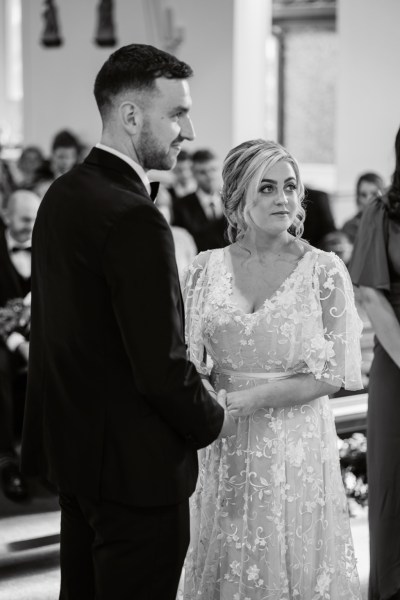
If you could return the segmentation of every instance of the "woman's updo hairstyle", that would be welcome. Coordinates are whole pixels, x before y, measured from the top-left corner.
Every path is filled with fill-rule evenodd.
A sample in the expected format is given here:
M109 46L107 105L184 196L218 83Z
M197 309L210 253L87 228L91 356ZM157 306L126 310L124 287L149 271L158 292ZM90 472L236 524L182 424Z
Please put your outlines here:
M295 172L299 204L295 219L291 228L296 237L301 237L304 228L303 224L305 216L305 212L302 203L304 196L304 186L301 180L298 164L292 155L282 146L276 142L257 139L241 143L229 152L224 162L222 174L223 179L222 198L224 213L228 222L228 237L231 242L241 239L248 228L247 212L252 205L247 202L247 198L255 198L260 185L262 176L265 170L273 167L277 162L284 160L291 164Z

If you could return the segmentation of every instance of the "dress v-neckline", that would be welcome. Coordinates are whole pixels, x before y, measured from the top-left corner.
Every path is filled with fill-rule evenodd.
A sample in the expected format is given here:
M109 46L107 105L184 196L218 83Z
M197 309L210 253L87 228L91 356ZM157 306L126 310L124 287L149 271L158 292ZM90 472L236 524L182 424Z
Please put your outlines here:
M293 269L289 274L268 298L264 300L260 307L252 312L247 312L239 306L239 305L233 298L233 275L228 267L225 255L225 249L221 248L221 263L226 276L227 283L229 291L228 294L230 306L236 310L240 311L245 316L253 316L259 314L265 309L267 305L273 303L277 296L279 296L297 272L305 259L310 254L312 254L312 250L307 250L298 261Z

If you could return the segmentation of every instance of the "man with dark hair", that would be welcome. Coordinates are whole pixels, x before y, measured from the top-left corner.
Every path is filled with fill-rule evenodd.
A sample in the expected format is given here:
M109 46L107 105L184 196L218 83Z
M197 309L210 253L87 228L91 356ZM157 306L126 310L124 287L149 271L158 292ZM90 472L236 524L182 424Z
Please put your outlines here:
M69 171L71 168L77 164L80 156L81 146L77 138L69 130L62 130L56 134L53 140L52 145L50 161L50 166L54 179Z
M233 431L231 422L221 406L225 393L220 393L219 403L207 392L194 366L187 360L183 329L183 309L170 227L152 201L153 193L146 171L172 168L183 141L195 138L189 114L191 99L187 78L193 73L190 67L173 56L150 46L133 44L114 51L97 75L94 91L103 122L102 142L92 149L85 161L53 183L41 204L33 236L32 317L28 390L22 449L22 472L46 478L59 488L61 511L61 597L77 600L174 600L189 538L188 499L194 490L198 471L196 450Z
M216 155L210 149L201 149L192 154L192 165L193 175L197 185L196 191L176 200L173 205L174 225L185 228L193 237L199 251L223 247L227 243L225 237L226 221L223 215L222 204L220 195L221 181L220 171Z

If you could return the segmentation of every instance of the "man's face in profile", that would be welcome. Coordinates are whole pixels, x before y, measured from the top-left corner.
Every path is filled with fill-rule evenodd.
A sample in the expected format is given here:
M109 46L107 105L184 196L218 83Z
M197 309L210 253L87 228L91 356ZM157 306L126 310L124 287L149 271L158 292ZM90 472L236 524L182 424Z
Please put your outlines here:
M194 130L189 115L191 104L190 89L187 81L179 79L169 79L161 77L155 81L155 90L150 91L148 97L149 101L143 110L143 123L136 149L142 165L145 169L169 170L175 166L177 157L181 149L181 145L184 140L194 140Z

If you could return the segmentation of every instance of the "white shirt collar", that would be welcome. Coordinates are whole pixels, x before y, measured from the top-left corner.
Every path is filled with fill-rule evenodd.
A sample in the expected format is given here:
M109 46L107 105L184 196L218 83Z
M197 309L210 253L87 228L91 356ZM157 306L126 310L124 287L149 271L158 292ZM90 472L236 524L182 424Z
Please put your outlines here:
M32 243L31 239L29 239L24 242L23 243L19 242L12 237L8 229L5 229L5 232L4 232L8 250L11 251L14 247L21 248L31 248L32 244Z
M143 167L128 156L109 146L97 142L96 147L100 149L110 153L118 157L126 162L137 174L140 178L150 196L151 189L149 179Z

